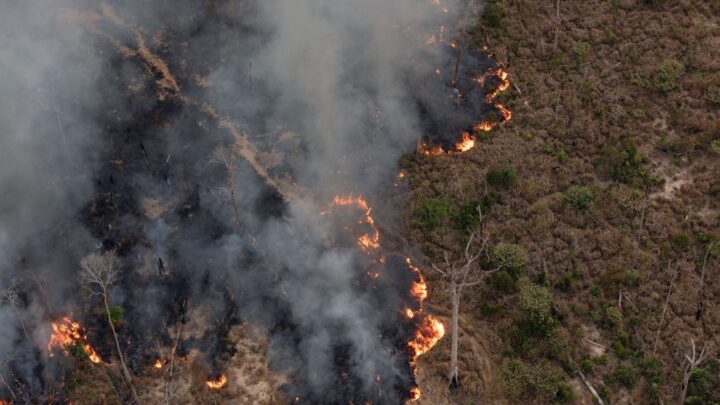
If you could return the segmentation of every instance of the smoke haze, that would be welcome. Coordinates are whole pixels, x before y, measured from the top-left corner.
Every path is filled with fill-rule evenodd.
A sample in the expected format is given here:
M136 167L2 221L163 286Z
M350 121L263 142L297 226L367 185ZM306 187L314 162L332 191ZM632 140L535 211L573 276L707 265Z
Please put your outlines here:
M428 136L422 114L446 113L447 107L419 109L437 90L446 104L447 84L428 82L437 65L447 66L448 55L426 47L425 38L448 19L435 5L414 0L322 0L102 2L25 0L0 2L0 134L0 288L9 293L0 308L0 323L15 326L0 331L0 359L10 365L2 371L6 381L23 381L27 397L44 398L56 371L46 355L50 320L71 314L85 322L105 359L113 356L104 320L92 312L78 285L79 259L92 252L116 251L123 261L123 277L110 293L111 302L127 311L123 335L132 369L151 359L158 344L170 346L168 329L186 321L188 307L206 307L208 330L182 342L182 349L200 348L216 372L233 353L227 350L228 329L244 321L264 326L272 346L272 368L292 375L285 394L315 403L361 402L404 403L415 383L406 346L415 328L399 321L401 308L418 306L408 292L415 278L403 259L390 256L383 264L366 256L341 224L356 224L358 209L334 209L323 215L334 195L383 195L392 182L400 157L416 147L421 136ZM366 275L370 267L381 269L383 276L373 282ZM467 125L466 112L453 117Z

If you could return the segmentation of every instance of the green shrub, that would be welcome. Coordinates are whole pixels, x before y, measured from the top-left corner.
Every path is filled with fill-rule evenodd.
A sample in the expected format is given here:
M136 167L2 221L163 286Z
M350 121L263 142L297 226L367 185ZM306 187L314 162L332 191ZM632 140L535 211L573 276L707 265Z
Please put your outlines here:
M535 364L529 364L517 359L509 359L504 361L501 370L501 374L503 381L511 395L516 398L521 398L526 400L530 397L552 402L566 402L572 399L573 395L563 376L563 372L558 368L552 365L546 360L541 361Z
M619 309L613 306L608 306L605 311L605 318L609 326L614 327L618 325L622 322L623 316Z
M502 169L490 170L486 176L488 184L495 187L504 189L508 189L516 183L517 179L517 175L515 169L509 166Z
M116 326L122 322L125 313L123 308L119 306L114 306L109 308L110 318L111 322Z
M633 109L631 112L632 116L636 118L645 118L646 116L646 114L644 110L642 109Z
M690 245L691 241L690 235L684 232L680 232L673 235L671 239L673 246L679 250L683 251L688 249Z
M491 204L489 200L484 199L483 201L477 200L473 200L461 206L453 216L453 221L456 227L465 233L468 234L478 227L480 220L478 209L479 206L482 210L483 214L486 214L489 210Z
M614 32L611 26L606 26L604 30L606 42L610 45L615 45L617 42L617 37ZM617 8L618 4L612 4Z
M646 74L642 73L635 73L631 75L630 79L631 83L632 83L642 88L647 88L651 87L651 81L650 77Z
M564 292L568 292L571 290L572 286L572 280L570 276L565 275L556 283L555 283L554 287L560 291Z
M720 139L716 139L710 142L710 148L715 154L720 155Z
M564 164L568 161L568 158L567 154L564 149L560 149L557 154L557 159L559 163Z
M493 257L496 264L501 268L507 270L513 275L517 276L529 262L529 257L527 251L520 245L508 243L500 243L495 248L493 252Z
M653 399L657 399L662 391L663 379L662 381L663 369L663 364L659 359L655 357L645 359L642 363L642 374L645 378L647 382L649 391L653 397Z
M505 16L506 12L504 8L500 2L496 1L492 1L487 3L486 2L481 19L483 23L486 27L493 28L500 28L502 20Z
M434 197L422 200L419 202L414 211L414 217L413 222L415 226L425 230L431 230L441 225L449 216L451 209L451 203L447 200Z
M612 347L616 355L621 359L627 358L629 354L630 338L628 332L620 331L613 342Z
M707 88L706 89L704 95L705 99L712 102L716 104L720 104L720 86L711 86Z
M591 50L590 44L583 42L575 42L572 47L573 52L578 63L583 63L589 54Z
M691 405L710 404L716 404L720 403L720 392L718 392L717 387L720 386L720 377L718 376L720 371L720 366L716 360L710 359L706 367L694 369L691 374L688 386L688 392L685 404Z
M624 183L631 183L637 179L647 177L647 173L643 170L645 165L649 160L640 154L635 145L630 139L626 141L618 144L607 145L601 157L596 164L596 167L602 175L612 180Z
M88 360L89 360L89 354L85 349L84 344L80 343L76 343L73 348L74 354L78 359L83 361Z
M564 58L563 54L557 54L550 58L548 62L550 66L556 67L562 65L564 61Z
M520 281L520 290L517 302L516 304L524 331L529 334L539 336L545 336L550 332L556 322L552 316L553 298L551 293L547 288L530 283L526 278Z
M685 71L684 65L680 62L674 59L665 59L658 67L654 76L654 84L657 90L666 93L679 87L679 80Z
M637 382L638 378L638 372L636 368L632 366L625 367L619 367L614 374L614 380L621 384L629 389L635 388L634 387Z
M590 208L596 197L596 193L595 190L589 187L581 186L571 186L565 194L564 199L566 204L576 211L584 211Z
M513 292L515 288L515 280L508 272L504 271L499 271L494 273L493 273L490 279L490 284L493 291L507 294Z

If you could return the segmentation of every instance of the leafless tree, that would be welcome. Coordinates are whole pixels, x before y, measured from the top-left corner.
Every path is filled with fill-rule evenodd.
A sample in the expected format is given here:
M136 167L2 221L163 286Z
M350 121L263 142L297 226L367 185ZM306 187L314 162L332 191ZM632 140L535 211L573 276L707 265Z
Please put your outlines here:
M451 388L459 387L458 353L460 297L463 289L481 283L488 274L498 270L494 269L490 271L476 271L478 259L486 252L488 239L483 230L483 219L481 207L477 206L480 222L479 229L471 233L465 246L463 258L456 261L451 261L448 252L444 251L444 262L443 269L433 264L433 268L443 276L448 281L448 290L451 295L452 308L451 327L451 360L448 378Z
M16 316L20 324L24 334L25 338L29 340L30 338L22 317L18 309L18 306L20 302L20 297L17 291L17 286L13 284L8 288L4 291L3 298L11 305Z
M708 260L710 256L715 256L720 255L720 241L714 241L709 243L703 259L701 270L701 277L699 282L698 291L698 299L696 315L696 319L699 320L702 314L703 301L702 298L702 293L704 285L705 276Z
M555 35L553 49L555 51L557 51L559 39L559 32L561 23L560 10L560 0L556 0L556 22L555 20L556 26Z
M684 405L687 394L690 379L695 368L701 365L708 357L707 346L706 342L698 354L696 348L694 339L691 339L691 349L689 353L685 354L685 359L687 363L684 370L681 394L679 400L679 405Z
M81 273L81 279L83 287L88 291L90 297L96 296L100 296L104 305L107 320L114 338L123 373L127 383L131 390L134 401L138 404L140 404L136 391L132 382L132 378L127 367L124 355L119 343L119 339L112 320L108 299L109 289L120 277L119 271L120 263L114 251L109 251L103 254L92 253L81 260L81 266L83 270Z
M679 272L676 270L673 274L669 284L668 290L665 301L659 325L655 335L655 338L652 352L653 356L656 352L659 339L660 335L669 304L669 300L673 289L674 284L677 278ZM668 271L672 266L672 261L670 260L668 264Z
M236 184L235 177L237 166L238 154L232 149L224 146L217 149L214 154L212 161L223 165L227 171L228 177L228 189L230 193L231 201L234 210L236 226L239 230L240 226L240 215L237 200L237 195L235 185Z
M0 381L10 393L13 399L13 401L17 400L17 396L12 388L6 381L1 372L0 375ZM3 362L6 363L2 366L6 368L7 368L7 362Z

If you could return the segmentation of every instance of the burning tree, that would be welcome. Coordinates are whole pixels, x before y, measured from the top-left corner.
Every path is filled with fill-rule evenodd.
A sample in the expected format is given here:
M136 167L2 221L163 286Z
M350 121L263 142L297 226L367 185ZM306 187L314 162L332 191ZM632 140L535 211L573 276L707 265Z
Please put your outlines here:
M113 321L110 307L108 303L108 295L110 287L119 279L119 271L120 263L114 251L109 251L102 254L93 253L81 259L81 266L83 270L81 274L81 281L83 286L88 292L90 297L100 296L104 305L106 317L114 339L124 377L130 389L135 403L140 403L135 389L133 384L131 375L127 367L123 352L120 346L118 336Z
M463 258L451 262L448 252L444 251L444 266L441 268L433 264L433 268L443 276L448 282L448 290L451 295L452 310L451 327L451 360L448 378L451 388L459 388L458 354L460 296L463 289L481 283L487 275L500 269L498 268L488 271L474 271L481 256L487 252L487 242L488 238L484 231L482 211L479 205L477 209L479 216L479 229L471 233L465 246Z

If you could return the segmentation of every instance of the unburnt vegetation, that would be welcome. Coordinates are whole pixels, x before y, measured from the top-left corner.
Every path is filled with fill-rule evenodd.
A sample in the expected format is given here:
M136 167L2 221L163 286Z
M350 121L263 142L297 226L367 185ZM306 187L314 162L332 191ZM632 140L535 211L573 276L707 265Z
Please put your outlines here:
M462 155L407 156L402 164L407 173L407 230L430 263L442 264L444 255L460 259L470 231L477 227L476 207L481 206L488 238L487 252L477 263L478 271L498 270L463 292L460 322L459 387L446 387L449 344L444 341L422 361L428 383L443 381L427 400L436 403L664 403L711 404L720 402L719 350L720 346L720 254L720 141L720 3L716 1L596 0L584 2L521 0L490 0L469 32L467 42L488 47L509 72L512 86L497 99L513 111L513 119L480 139L474 149ZM443 278L429 274L432 309L449 319L450 305Z

